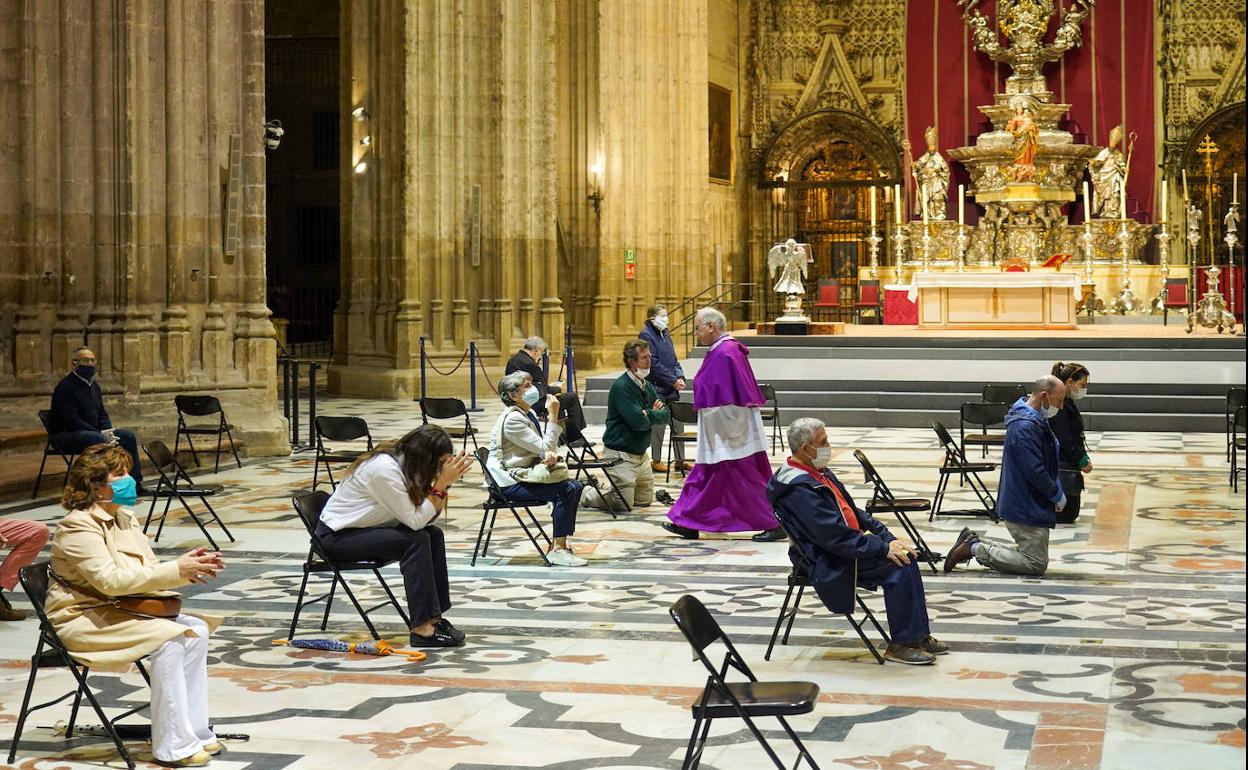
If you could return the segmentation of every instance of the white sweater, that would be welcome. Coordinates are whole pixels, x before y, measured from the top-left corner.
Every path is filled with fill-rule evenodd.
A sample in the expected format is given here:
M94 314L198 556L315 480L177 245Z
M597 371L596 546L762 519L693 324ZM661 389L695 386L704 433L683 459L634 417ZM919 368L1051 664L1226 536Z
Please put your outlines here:
M321 522L334 531L351 528L363 528L392 526L398 523L415 530L423 529L439 515L430 499L426 498L419 508L414 506L409 495L399 461L387 454L380 454L364 462L339 485L328 501L321 515Z

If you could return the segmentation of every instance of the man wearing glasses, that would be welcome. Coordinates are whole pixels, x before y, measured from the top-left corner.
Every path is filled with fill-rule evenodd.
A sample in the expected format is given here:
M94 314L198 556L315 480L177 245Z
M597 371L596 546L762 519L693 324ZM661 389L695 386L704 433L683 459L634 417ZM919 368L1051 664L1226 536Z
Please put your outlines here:
M97 380L97 359L92 350L84 346L74 350L71 372L58 383L52 395L51 411L54 443L63 451L77 455L90 446L103 443L118 444L132 456L131 473L143 495L142 473L136 436L132 431L113 427L103 403L101 388Z

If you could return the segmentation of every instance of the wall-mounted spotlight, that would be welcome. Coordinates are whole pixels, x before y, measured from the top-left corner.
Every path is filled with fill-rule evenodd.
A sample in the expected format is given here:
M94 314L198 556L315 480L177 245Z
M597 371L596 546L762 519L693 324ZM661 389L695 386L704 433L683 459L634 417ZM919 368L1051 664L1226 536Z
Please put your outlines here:
M370 114L365 110L363 106L357 106L351 113L352 118L357 121L364 121L370 119Z
M278 148L285 132L280 120L275 119L269 121L264 124L265 132L264 141L267 149L274 150Z
M358 175L366 172L367 168L367 162L364 160L360 160L354 167L354 173Z
M366 135L360 139L360 145L367 147L371 146L372 141L371 139L371 135Z

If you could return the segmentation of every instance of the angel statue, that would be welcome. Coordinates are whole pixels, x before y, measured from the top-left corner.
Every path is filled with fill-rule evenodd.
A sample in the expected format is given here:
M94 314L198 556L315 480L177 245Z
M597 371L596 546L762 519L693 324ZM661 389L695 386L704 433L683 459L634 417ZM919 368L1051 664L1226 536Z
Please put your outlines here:
M768 253L767 263L770 274L774 278L779 268L780 276L772 290L787 296L784 307L784 314L779 320L805 320L799 295L804 295L804 282L807 272L808 254L805 246L797 243L791 238L784 243L775 245Z

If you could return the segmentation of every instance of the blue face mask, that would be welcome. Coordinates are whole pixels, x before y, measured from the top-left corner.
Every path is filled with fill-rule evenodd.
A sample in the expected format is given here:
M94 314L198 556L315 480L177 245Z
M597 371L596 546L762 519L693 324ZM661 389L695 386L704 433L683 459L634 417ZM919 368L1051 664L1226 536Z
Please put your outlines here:
M540 399L540 392L535 386L531 386L523 395L523 400L531 406L536 405Z
M131 507L137 503L137 484L133 477L127 475L113 482L110 485L113 491L112 503L120 506Z

